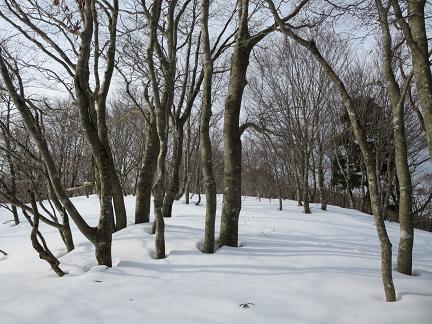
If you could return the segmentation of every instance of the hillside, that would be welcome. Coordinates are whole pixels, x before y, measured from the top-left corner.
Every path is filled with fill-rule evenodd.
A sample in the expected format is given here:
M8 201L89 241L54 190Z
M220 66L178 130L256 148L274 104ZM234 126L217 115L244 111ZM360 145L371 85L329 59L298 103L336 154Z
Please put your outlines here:
M380 264L379 245L371 216L351 210L329 206L327 213L312 205L312 215L305 215L295 202L284 200L284 211L277 211L277 202L247 197L243 203L240 224L240 248L223 247L212 255L202 254L199 249L203 235L205 207L175 202L172 219L166 219L166 237L168 257L163 260L151 259L154 239L149 233L150 225L131 225L113 236L113 268L96 266L92 246L74 229L76 249L66 256L57 232L41 223L41 230L45 235L52 251L61 257L61 268L69 274L59 279L44 261L39 260L29 241L30 227L25 221L15 227L3 223L11 217L4 209L0 209L0 249L8 252L7 256L0 255L0 322L4 324L39 323L73 324L100 323L251 323L362 323L404 323L429 324L432 317L432 234L416 230L414 252L414 276L410 277L394 272L394 279L399 301L385 304L379 268ZM94 224L98 216L98 199L93 196L72 199L81 212ZM386 223L396 254L400 226L395 223ZM134 197L125 198L130 224L133 216ZM239 306L248 303L248 307Z

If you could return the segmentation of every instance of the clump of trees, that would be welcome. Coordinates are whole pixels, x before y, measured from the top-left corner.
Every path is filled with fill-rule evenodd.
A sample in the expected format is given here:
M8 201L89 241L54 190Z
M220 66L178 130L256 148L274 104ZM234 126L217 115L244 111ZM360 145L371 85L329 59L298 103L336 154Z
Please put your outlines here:
M112 233L127 227L124 194L136 195L135 223L149 223L152 196L154 207L155 258L165 258L165 217L171 217L174 200L184 199L188 205L192 195L204 193L206 208L203 253L213 253L218 246L237 246L242 194L278 199L280 211L286 198L296 199L305 213L314 213L310 203L319 202L323 211L329 203L368 212L373 215L380 243L382 262L381 267L386 301L396 301L393 283L391 246L384 220L399 221L401 230L396 270L411 276L414 227L432 230L432 194L429 170L432 138L432 81L426 25L426 1L361 1L357 3L301 1L248 1L171 0L135 1L64 0L45 2L2 0L0 4L0 21L5 30L0 39L0 205L10 211L15 225L20 222L19 209L32 227L31 241L36 251L61 276L60 263L50 251L38 227L40 221L57 228L68 252L74 248L70 219L94 246L97 263L112 267L111 252ZM71 201L70 196L97 193L100 204L100 216L97 226L90 226ZM216 238L216 193L223 193L221 227ZM339 28L349 20L360 35L339 33Z

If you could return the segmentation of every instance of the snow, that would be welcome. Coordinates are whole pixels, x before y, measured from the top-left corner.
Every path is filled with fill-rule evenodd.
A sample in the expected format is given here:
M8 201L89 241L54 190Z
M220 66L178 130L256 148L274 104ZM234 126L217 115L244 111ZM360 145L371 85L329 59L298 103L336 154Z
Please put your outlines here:
M196 323L358 323L403 323L430 324L432 317L432 233L415 230L414 263L415 276L411 277L394 272L398 301L394 303L385 303L379 268L380 264L379 246L372 218L356 211L329 206L326 212L321 211L318 205L312 205L312 215L307 215L292 201L284 201L284 211L277 211L278 201L246 197L243 203L239 228L241 248L224 247L211 256L199 251L203 236L205 206L185 205L183 201L175 202L172 219L166 219L166 240L168 257L163 260L153 260L154 237L149 234L150 225L131 225L113 236L113 269L96 265L92 246L74 228L75 250L67 255L56 230L40 224L53 253L61 257L61 268L69 274L59 279L45 261L39 260L29 241L30 226L24 222L17 226L2 223L11 218L6 210L0 209L0 249L8 252L7 256L0 255L0 324L43 323ZM90 223L96 224L98 215L98 202L96 196L72 198L75 204ZM393 254L397 254L399 227L397 223L386 223L393 245ZM130 224L133 220L134 197L125 197ZM219 198L218 213L221 211Z

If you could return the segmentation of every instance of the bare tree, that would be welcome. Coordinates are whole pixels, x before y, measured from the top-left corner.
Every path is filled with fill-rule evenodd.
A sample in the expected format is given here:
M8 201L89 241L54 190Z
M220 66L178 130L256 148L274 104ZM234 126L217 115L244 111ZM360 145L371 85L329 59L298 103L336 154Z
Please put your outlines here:
M393 67L393 56L394 58L392 37L388 19L391 3L385 4L380 0L375 1L382 33L382 56L384 71L384 75L392 107L393 117L393 127L395 146L395 157L397 176L399 187L399 211L400 233L400 240L398 252L397 269L400 272L408 275L412 275L412 254L414 235L412 209L412 188L411 177L408 164L408 157L405 130L405 124L404 111L405 101L410 85L410 81L413 75L411 74L406 81L402 89L397 82Z
M381 246L381 263L382 276L386 298L386 301L391 302L396 300L396 295L393 283L392 274L392 246L387 233L382 212L380 206L380 198L378 181L374 161L373 153L368 144L365 131L361 125L359 119L354 103L344 83L329 63L321 53L314 40L308 40L298 35L289 24L287 24L282 20L274 3L270 0L266 0L274 17L275 21L283 33L298 43L309 51L315 58L333 83L336 89L341 97L347 111L353 131L359 143L367 172L371 205L377 231Z

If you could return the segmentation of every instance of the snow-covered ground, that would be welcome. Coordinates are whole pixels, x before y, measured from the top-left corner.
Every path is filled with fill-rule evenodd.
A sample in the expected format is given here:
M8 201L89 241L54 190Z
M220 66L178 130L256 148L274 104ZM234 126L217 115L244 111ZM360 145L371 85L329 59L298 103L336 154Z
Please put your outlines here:
M224 247L212 255L202 254L198 248L203 238L205 206L186 205L182 202L175 202L172 219L166 219L166 240L168 257L162 261L151 258L155 238L148 233L150 225L131 225L113 236L113 269L96 266L92 246L75 230L76 249L66 256L57 231L40 224L52 251L61 257L61 268L70 273L62 278L56 277L45 261L39 260L29 241L30 226L23 221L18 227L3 223L11 217L4 209L0 210L0 248L8 253L7 257L0 255L0 323L62 324L109 323L328 323L336 324L359 323L403 323L432 324L432 234L421 231L415 232L414 263L415 276L411 277L393 272L399 301L385 304L379 269L379 245L371 216L354 211L331 206L324 213L314 204L311 215L305 215L295 202L285 201L283 211L277 211L277 202L247 197L243 203L240 224L240 248ZM80 197L72 199L80 210L93 225L97 220L98 202L96 197L86 198ZM396 255L399 230L398 224L387 223ZM127 197L126 202L130 224L133 220L134 197ZM239 305L251 303L247 309Z

